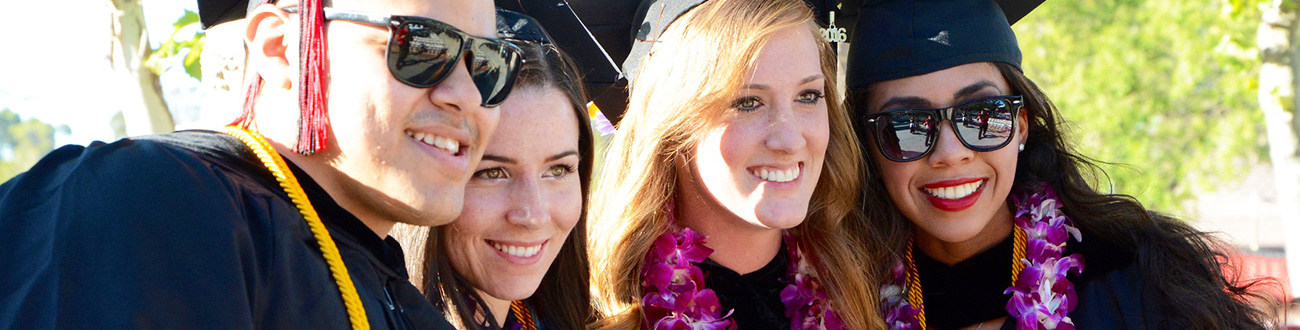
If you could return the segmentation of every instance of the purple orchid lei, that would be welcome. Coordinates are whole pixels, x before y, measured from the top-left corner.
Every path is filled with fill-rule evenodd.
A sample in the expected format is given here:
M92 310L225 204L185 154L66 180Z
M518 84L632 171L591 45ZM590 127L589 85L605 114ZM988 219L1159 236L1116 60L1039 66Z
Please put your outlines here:
M1073 236L1077 242L1082 240L1081 233L1061 211L1054 190L1044 183L1020 196L1012 196L1012 201L1017 207L1015 224L1027 234L1026 257L1020 260L1025 266L1018 276L1015 283L1003 292L1013 294L1006 306L1008 313L1017 320L1017 330L1074 330L1074 323L1067 315L1077 307L1077 297L1073 283L1066 278L1069 273L1080 274L1083 268L1082 256L1076 253L1069 256L1062 256L1069 236ZM923 330L918 317L923 307L912 307L907 300L906 270L900 260L893 268L892 281L881 286L882 312L890 329Z
M833 311L824 290L819 289L821 285L813 275L815 270L809 260L804 257L802 248L794 238L788 232L782 235L786 243L789 259L786 281L790 283L781 291L780 296L785 308L785 315L791 319L790 329L808 329L831 330L847 328L837 314Z
M1042 329L1074 330L1074 325L1068 314L1077 307L1077 297L1073 283L1066 278L1068 273L1080 274L1083 269L1082 255L1076 254L1062 257L1068 237L1073 236L1076 241L1082 241L1081 233L1061 211L1054 189L1045 185L1023 198L1012 198L1019 209L1016 215L1016 224L1025 232L1028 239L1026 258L1021 260L1025 265L1013 286L1004 291L1013 295L1006 305L1007 311L1018 320L1017 330Z
M686 227L682 231L666 233L658 237L653 244L642 272L643 289L646 293L642 300L643 309L646 319L655 330L665 330L688 329L694 330L737 329L735 324L720 313L720 303L715 292L704 287L704 277L702 271L692 263L701 262L714 251L704 245L705 238Z
M660 235L653 243L642 272L642 288L646 293L642 300L643 311L647 325L656 330L734 330L738 326L731 320L727 319L731 314L722 315L719 299L713 290L704 287L704 275L700 268L694 264L704 261L714 251L704 245L706 238L687 227ZM812 273L812 267L803 255L796 242L788 234L783 237L787 243L790 260L789 274L786 278L790 283L780 294L782 302L786 307L786 315L791 318L791 329L807 330L811 329L828 330L845 329L843 323L832 310L826 295ZM675 223L670 207L668 214L669 221Z
M918 317L920 309L910 305L906 296L907 289L906 272L905 266L900 260L892 267L890 280L880 287L881 304L879 305L887 327L892 330L922 330Z

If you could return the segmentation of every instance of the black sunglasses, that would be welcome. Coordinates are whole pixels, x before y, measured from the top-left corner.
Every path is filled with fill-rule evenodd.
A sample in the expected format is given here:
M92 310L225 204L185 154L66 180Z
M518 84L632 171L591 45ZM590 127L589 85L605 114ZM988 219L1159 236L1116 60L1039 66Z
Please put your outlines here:
M997 96L965 102L948 108L920 109L895 109L866 116L864 128L869 131L883 155L890 160L897 162L911 162L925 157L932 151L940 131L940 123L947 119L963 145L971 150L983 152L997 150L1007 145L1014 134L1017 113L1023 106L1022 96Z
M398 80L412 87L425 88L435 86L448 76L466 52L470 54L464 61L481 97L483 107L494 107L500 105L512 90L514 80L523 61L522 51L516 46L505 40L472 36L449 24L429 18L414 16L380 15L329 8L324 8L325 19L352 21L388 27L391 33L387 46L386 56L390 73ZM285 8L286 12L294 13L298 11L297 7Z

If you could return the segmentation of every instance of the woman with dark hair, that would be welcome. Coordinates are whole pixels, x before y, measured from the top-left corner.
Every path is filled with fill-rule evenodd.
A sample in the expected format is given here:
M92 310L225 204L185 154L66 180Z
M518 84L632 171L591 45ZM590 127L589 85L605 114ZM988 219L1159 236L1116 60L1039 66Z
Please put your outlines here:
M423 292L445 315L459 329L581 329L591 321L586 245L586 206L593 159L593 142L582 84L571 61L550 43L550 39L530 17L499 10L498 34L522 48L525 57L511 96L502 103L499 125L466 188L464 211L451 225L430 228L425 245Z
M882 288L882 313L890 329L1260 329L1266 325L1267 314L1249 305L1254 283L1243 284L1223 276L1224 244L1176 219L1147 210L1130 196L1099 193L1088 182L1102 172L1087 158L1075 153L1060 128L1063 123L1048 97L1021 71L1019 49L1009 24L1027 13L1009 1L977 0L946 1L912 0L876 2L863 7L854 36L847 78L854 121L868 154L863 209L875 230L872 239L886 247L879 257L899 261L880 271L895 274Z

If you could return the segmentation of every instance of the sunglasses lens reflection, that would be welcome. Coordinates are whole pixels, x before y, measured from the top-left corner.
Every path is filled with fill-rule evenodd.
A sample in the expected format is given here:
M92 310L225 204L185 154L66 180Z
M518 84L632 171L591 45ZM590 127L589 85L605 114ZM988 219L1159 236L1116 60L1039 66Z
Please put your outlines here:
M504 43L475 40L466 59L466 64L469 70L471 78L477 87L483 100L482 104L486 107L493 107L500 104L510 92L516 72L520 64L521 56L517 50Z
M877 120L876 137L882 153L892 160L904 162L916 160L928 154L931 150L940 133L939 124L942 120L939 109L894 110L880 115ZM999 97L962 104L953 108L951 121L959 138L969 149L977 151L993 151L1005 146L1013 135L1015 115L1018 105L1014 104L1018 98Z
M1008 101L1004 99L989 99L968 104L954 110L952 119L962 140L966 142L973 150L982 151L988 151L1002 146L1010 139L1012 132L1012 114L1011 107Z
M500 104L510 92L516 73L522 61L522 56L517 48L505 42L467 36L455 29L419 21L400 23L393 31L388 47L388 66L395 78L408 85L419 88L428 88L436 85L452 73L462 56L471 78L481 95L484 107L493 107ZM468 41L471 47L464 47Z
M932 144L937 120L933 114L922 111L903 111L881 116L879 122L880 132L877 136L883 138L881 145L882 151L891 158L902 160L909 160L919 158L927 152Z
M417 22L406 22L397 27L389 44L388 64L391 72L398 80L414 87L425 88L435 85L447 76L453 68L454 62L465 41L461 36L454 31Z

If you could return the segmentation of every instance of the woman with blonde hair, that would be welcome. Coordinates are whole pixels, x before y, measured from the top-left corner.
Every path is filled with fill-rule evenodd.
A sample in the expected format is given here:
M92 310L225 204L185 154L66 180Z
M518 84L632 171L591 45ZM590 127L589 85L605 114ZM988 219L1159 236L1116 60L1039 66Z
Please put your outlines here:
M884 327L875 314L876 293L871 289L862 232L861 219L854 212L863 167L848 116L837 99L833 55L828 43L821 39L810 9L799 0L713 0L709 1L658 1L642 5L642 26L624 69L631 78L630 103L609 150L592 202L589 242L594 306L602 318L595 327L607 329L730 329L871 329Z

